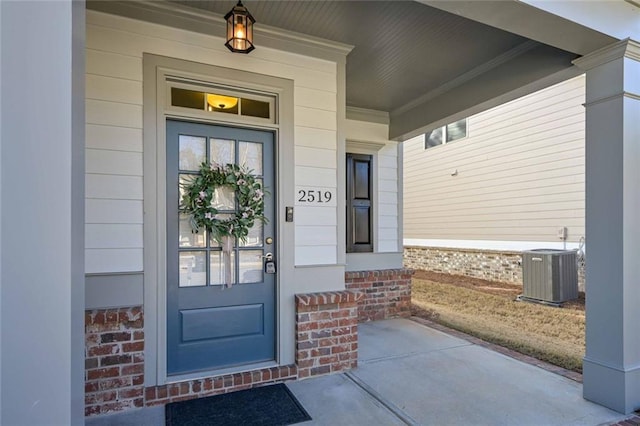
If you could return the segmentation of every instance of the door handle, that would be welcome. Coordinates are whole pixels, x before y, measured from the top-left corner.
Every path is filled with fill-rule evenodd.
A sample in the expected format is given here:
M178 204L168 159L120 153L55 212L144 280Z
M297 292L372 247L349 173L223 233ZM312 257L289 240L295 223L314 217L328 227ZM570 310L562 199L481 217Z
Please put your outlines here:
M261 255L260 258L262 258L266 260L267 261L272 261L273 259L273 254L270 252L269 252L264 255Z

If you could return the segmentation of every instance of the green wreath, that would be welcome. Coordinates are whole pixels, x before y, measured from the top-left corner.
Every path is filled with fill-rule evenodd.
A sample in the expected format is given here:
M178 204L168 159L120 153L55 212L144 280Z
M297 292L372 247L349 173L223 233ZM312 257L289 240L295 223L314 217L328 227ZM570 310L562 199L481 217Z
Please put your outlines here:
M223 237L235 237L244 242L250 230L254 225L256 221L267 222L264 213L264 193L261 183L246 169L234 164L227 164L223 166L204 162L200 165L199 174L190 181L182 185L182 194L179 211L190 216L190 224L193 232L197 234L202 228L209 232L216 240L222 244ZM214 207L215 202L214 195L216 188L227 186L233 189L237 203L237 210L233 213L220 213L218 209Z

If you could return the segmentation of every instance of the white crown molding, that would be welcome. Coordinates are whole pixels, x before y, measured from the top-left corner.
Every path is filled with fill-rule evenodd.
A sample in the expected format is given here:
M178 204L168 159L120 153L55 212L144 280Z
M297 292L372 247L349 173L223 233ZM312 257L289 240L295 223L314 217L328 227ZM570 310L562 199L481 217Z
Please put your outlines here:
M574 64L585 71L617 59L628 58L636 61L640 61L640 42L630 39L625 39L613 44L597 50L573 61Z
M372 152L376 152L383 148L387 143L381 142L358 140L346 139L346 151L348 152L352 150L359 150Z
M86 1L87 9L113 14L163 25L220 37L224 37L226 32L226 21L218 14L184 5L155 0L115 0L113 1ZM254 26L255 45L267 47L336 62L344 63L348 54L354 46L306 35L261 24Z
M389 113L384 111L375 110L357 107L347 106L346 109L346 118L350 120L362 121L375 123L389 125Z

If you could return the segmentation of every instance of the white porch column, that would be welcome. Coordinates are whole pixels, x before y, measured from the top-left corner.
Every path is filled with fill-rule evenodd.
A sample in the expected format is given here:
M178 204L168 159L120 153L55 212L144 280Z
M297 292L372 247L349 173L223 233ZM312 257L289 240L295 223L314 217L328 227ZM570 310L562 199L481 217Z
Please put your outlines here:
M84 423L84 77L85 1L60 0L54 1L2 1L0 5L0 77L1 87L0 126L0 338L1 345L0 372L1 400L0 425L67 425Z
M630 40L625 40L574 61L587 72L586 101L586 237L588 248L586 268L587 297L586 308L586 351L583 374L585 398L623 413L629 413L640 407L640 43Z

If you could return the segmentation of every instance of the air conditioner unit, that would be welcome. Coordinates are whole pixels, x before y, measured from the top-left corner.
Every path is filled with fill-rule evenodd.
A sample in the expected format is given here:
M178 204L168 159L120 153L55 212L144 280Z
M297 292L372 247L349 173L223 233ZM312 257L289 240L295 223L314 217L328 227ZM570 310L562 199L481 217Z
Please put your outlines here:
M576 250L537 249L523 252L523 293L522 298L555 304L578 298Z

